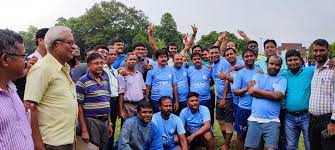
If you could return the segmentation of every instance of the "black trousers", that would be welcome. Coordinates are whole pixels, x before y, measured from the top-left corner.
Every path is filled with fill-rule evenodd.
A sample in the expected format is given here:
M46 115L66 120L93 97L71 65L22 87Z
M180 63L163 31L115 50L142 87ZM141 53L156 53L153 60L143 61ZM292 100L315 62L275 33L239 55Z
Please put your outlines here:
M115 141L114 138L116 123L116 122L118 115L118 97L111 97L110 104L111 109L111 113L110 115L111 121L113 124L113 133L111 137L109 139L108 143L108 147L111 147L109 148L113 147ZM121 131L121 128L120 129Z
M318 116L312 115L310 115L309 130L309 136L310 146L311 150L334 150L335 148L335 136L326 139L322 137L321 132L326 129L327 129L327 125L329 124L331 116L331 114L327 114Z

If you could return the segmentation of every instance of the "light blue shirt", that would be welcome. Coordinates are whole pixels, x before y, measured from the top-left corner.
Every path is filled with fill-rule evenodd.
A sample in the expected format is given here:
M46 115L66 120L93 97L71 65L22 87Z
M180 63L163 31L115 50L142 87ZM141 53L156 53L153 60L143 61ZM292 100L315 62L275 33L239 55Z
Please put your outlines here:
M290 112L297 112L301 111L308 110L309 104L309 100L311 92L311 83L313 76L315 67L302 67L298 73L294 75L290 70L285 71L280 75L287 79L287 87L285 101L285 105L286 109Z
M172 149L176 146L174 142L174 136L177 135L181 135L185 134L185 129L182 120L177 116L173 114L170 114L170 116L168 120L166 120L161 116L161 112L158 112L153 115L153 117L152 122L156 124L160 130L160 131L162 134L162 136L163 146L165 150Z
M262 59L255 62L255 66L259 67L263 73L263 74L267 74L267 58L263 59ZM280 72L284 72L283 71L287 70L287 65L285 59L285 58L280 57L282 58L282 63Z
M212 77L214 81L216 89L217 97L219 98L216 100L220 101L223 95L224 87L226 80L221 80L218 76L219 72L227 73L231 67L231 66L228 61L224 60L225 59L221 59L215 64L214 62L212 65ZM232 96L230 92L228 92L228 94L226 98L231 98Z
M112 65L113 68L118 69L123 61L125 60L126 56L125 54L120 54L119 56Z
M189 107L184 108L181 112L179 116L183 123L186 129L187 128L188 128L190 133L192 134L196 132L198 130L203 126L205 122L210 121L210 114L209 109L205 106L199 105L199 109L194 115L191 111Z
M178 69L174 67L173 69L174 69L176 77L177 83L178 92L178 96L179 102L183 102L187 100L187 96L189 92L189 86L187 74L187 68L183 65L182 67Z
M262 98L259 98L253 97L251 111L251 116L264 119L279 119L280 109L280 101L278 100L274 100ZM255 74L252 80L256 80L255 88L273 92L280 92L285 95L285 93L287 85L287 81L284 77L280 76L274 76L274 77L262 74Z
M159 68L161 67L148 71L146 79L146 85L150 86L151 88L151 99L155 101L158 101L160 97L165 96L171 96L169 97L173 98L173 85L177 82L175 74L173 68L169 67L170 66L166 66L162 68Z
M232 90L246 88L244 87L248 87L249 84L253 77L257 72L259 70L256 66L255 68L251 70L246 68L244 68L236 72L234 77L234 81L231 87L232 87ZM248 91L241 96L239 96L238 101L238 106L244 109L248 109L249 111L251 108L252 100L253 98L249 95Z
M206 66L202 66L202 68L200 69L195 69L194 65L193 67L190 67L187 72L190 82L190 90L191 92L195 92L199 94L199 99L200 101L205 100L210 100L211 96L210 95L210 89L211 73L210 68L209 70Z

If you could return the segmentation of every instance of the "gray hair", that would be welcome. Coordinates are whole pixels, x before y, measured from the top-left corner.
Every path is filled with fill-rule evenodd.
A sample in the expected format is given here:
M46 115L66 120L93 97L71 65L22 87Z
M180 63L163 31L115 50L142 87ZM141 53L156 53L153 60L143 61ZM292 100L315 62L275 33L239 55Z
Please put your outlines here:
M65 26L53 26L55 27L51 27L46 34L44 39L45 43L45 46L48 51L52 50L54 42L57 40L60 40L64 38L62 34L60 33L65 33L70 32L71 34L71 29Z
M7 29L0 29L0 54L7 53L15 53L15 49L17 48L15 44L17 42L21 44L23 44L23 39L21 35L11 30Z

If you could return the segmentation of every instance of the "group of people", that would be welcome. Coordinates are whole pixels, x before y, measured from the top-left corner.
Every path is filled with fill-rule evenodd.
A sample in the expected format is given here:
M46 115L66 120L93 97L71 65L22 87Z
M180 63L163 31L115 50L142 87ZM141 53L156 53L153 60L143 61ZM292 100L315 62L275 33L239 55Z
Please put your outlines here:
M323 39L317 39L311 44L315 66L307 66L297 49L288 50L284 59L277 55L277 43L273 40L266 40L263 45L266 59L258 59L258 42L251 40L243 31L238 32L246 41L247 45L243 50L241 56L237 56L238 51L237 44L227 39L227 32L223 32L212 46L207 49L193 44L198 30L193 24L191 38L183 34L184 47L181 51L176 42L167 43L166 48L160 49L156 47L152 24L148 26L149 43L154 53L153 57L148 56L148 46L141 42L135 43L131 52L125 53L125 43L120 39L113 39L109 45L96 45L85 50L85 62L79 62L80 51L69 28L64 26L57 26L39 29L36 34L37 51L28 56L25 50L23 40L19 34L7 29L0 29L0 149L55 150L71 150L76 147L76 137L103 150L110 149L195 149L204 147L210 150L215 149L213 125L215 117L219 124L220 130L224 138L223 150L232 148L231 142L234 133L237 134L236 146L237 150L248 149L298 149L300 133L303 133L305 150L329 150L335 148L335 61L330 59L330 50L328 42ZM118 139L114 139L116 120L121 117L121 130Z

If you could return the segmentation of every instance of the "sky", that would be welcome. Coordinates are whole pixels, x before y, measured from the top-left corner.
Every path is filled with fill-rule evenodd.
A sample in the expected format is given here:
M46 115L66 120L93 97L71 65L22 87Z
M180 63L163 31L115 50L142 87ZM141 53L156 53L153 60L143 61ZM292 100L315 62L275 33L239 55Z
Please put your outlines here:
M274 39L279 43L285 43L289 42L296 43L303 43L307 48L312 41L319 38L323 38L329 41L330 43L335 42L335 0L235 0L139 0L117 0L129 6L143 11L150 21L155 24L159 24L161 16L166 12L171 13L176 21L178 30L183 33L191 33L191 25L194 24L198 27L198 41L202 35L207 34L212 31L228 31L237 34L237 30L242 30L252 39L262 43L266 39ZM49 27L55 24L57 18L62 17L67 18L80 16L95 3L102 1L100 0L8 0L1 0L0 11L0 28L8 28L17 31L25 31L30 24L39 27Z

